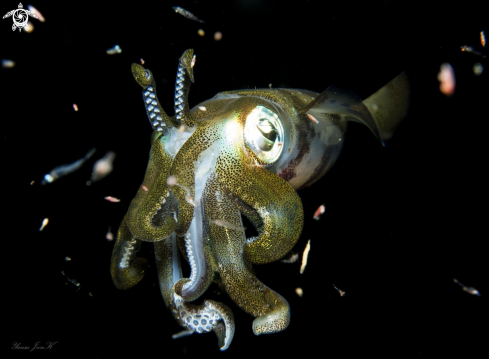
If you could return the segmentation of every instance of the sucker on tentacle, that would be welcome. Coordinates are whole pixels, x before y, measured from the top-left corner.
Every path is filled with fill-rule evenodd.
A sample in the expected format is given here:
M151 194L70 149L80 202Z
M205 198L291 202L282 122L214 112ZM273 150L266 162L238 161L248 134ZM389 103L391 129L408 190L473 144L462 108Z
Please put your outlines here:
M186 52L180 57L175 88L175 96L174 100L175 112L175 116L178 121L189 127L194 127L194 122L191 116L188 103L188 97L190 85L190 82L194 83L193 67L195 63L195 56L192 49L184 51Z
M146 70L143 66L133 63L131 67L132 73L136 81L143 89L143 98L148 117L152 127L155 131L166 132L166 127L178 127L178 123L167 115L160 104L156 95L156 84L153 76L150 70Z
M147 260L136 256L136 254L139 249L141 242L135 239L128 229L126 224L127 214L123 220L119 229L111 258L110 271L113 282L118 289L128 289L134 286L143 278L147 265Z
M175 235L174 234L162 241L154 243L156 264L161 292L166 305L171 311L174 317L182 327L188 329L201 333L212 331L217 335L220 349L225 350L229 347L234 335L234 318L231 310L224 304L210 300L205 300L202 304L198 305L186 302L181 295L182 288L189 279L182 279L179 256Z

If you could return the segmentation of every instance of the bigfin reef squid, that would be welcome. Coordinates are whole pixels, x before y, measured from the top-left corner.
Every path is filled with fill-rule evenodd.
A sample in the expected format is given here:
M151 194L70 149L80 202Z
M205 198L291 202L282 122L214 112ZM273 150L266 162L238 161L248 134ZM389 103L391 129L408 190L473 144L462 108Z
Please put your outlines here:
M144 105L153 130L148 165L144 179L119 228L111 259L110 270L115 287L126 290L136 285L143 277L148 265L147 259L136 256L142 242L153 242L160 289L166 306L183 329L201 333L213 331L217 336L220 349L226 350L233 339L235 327L233 313L229 307L217 301L205 300L200 304L194 303L216 281L239 307L254 317L252 328L255 335L281 332L290 324L290 309L286 299L268 287L255 276L252 265L276 261L286 256L300 238L304 220L303 207L297 191L316 182L332 167L341 152L348 121L364 123L382 143L390 138L408 110L409 85L406 73L402 73L365 100L350 91L332 86L320 94L307 90L278 88L236 90L222 92L190 109L188 101L189 89L194 80L195 57L192 50L186 50L179 60L174 102L175 116L169 117L157 99L155 80L151 71L138 64L132 64L133 77L142 88ZM241 216L245 216L256 229L257 236L246 238ZM183 278L181 268L181 255L190 265L190 278Z

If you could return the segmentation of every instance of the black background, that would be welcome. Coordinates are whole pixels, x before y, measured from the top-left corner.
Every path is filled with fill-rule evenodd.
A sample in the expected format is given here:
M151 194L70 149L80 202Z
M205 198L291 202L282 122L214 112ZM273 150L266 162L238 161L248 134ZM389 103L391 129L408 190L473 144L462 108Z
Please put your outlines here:
M397 357L401 355L439 357L446 354L487 355L487 213L487 113L489 64L485 58L459 50L463 44L485 53L478 36L483 29L483 3L462 2L455 8L447 2L423 3L384 1L347 2L329 1L233 1L117 2L32 2L46 17L45 24L33 19L34 32L12 32L12 18L0 20L0 58L16 61L14 69L0 69L2 208L3 277L8 280L1 297L6 298L3 346L10 357L41 355L63 357L84 353L86 358L112 358L118 355L137 355L143 357L260 355L285 357L301 355L327 357L332 355ZM320 92L332 85L348 88L365 98L406 68L412 78L412 102L409 115L385 148L362 125L350 124L343 152L331 171L311 187L300 191L305 213L304 231L294 250L300 254L310 238L311 250L306 271L299 275L300 263L255 266L258 278L289 300L292 324L283 333L254 337L251 328L253 318L234 305L226 294L218 295L214 286L204 298L221 300L233 309L237 325L231 348L220 354L214 334L196 335L173 341L171 335L181 330L164 305L159 291L150 244L141 250L152 263L142 283L127 292L117 290L110 279L109 264L113 243L104 239L109 225L115 232L143 178L148 157L150 132L139 87L131 76L130 64L143 58L157 80L159 98L167 112L173 115L173 94L178 59L188 47L196 52L195 82L190 93L191 107L221 91L267 86L301 88ZM55 167L82 158L94 146L97 152L80 170L44 187L40 185L43 176ZM117 152L113 173L100 182L86 186L94 162L109 150ZM457 85L454 96L447 97L439 91L438 72L443 62L449 62L455 70ZM53 349L33 352L12 348L14 341L32 347L37 342L57 341ZM176 14L171 6L181 6L207 22L203 25ZM452 277L479 290L482 297L469 295L452 281ZM312 219L315 209L324 202L327 209L319 222ZM15 1L2 1L1 15L18 7ZM475 76L472 69L478 61L486 68L481 76ZM111 56L105 51L118 43L123 53ZM109 203L103 199L108 195L120 198L121 203ZM79 291L61 272L81 283ZM39 227L46 216L50 222L41 233ZM294 293L297 286L305 290L302 299ZM214 41L213 33L222 31L222 41ZM347 293L341 298L332 283ZM206 32L203 38L196 33L201 28Z

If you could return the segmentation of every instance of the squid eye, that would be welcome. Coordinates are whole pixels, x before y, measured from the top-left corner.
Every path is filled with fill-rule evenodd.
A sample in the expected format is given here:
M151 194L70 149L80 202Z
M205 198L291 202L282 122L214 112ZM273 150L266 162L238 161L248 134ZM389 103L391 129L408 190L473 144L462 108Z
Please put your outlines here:
M284 136L284 132L282 122L277 114L265 107L261 106L258 106L247 116L244 131L244 138L246 143L259 159L269 164L273 163L277 160L281 153Z

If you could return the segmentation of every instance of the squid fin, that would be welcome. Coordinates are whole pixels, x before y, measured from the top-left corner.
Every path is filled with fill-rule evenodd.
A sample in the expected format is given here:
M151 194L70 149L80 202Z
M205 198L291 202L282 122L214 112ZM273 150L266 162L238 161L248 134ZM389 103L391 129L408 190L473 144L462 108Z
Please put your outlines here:
M364 103L372 115L380 133L380 138L382 142L391 138L395 130L406 116L408 111L410 92L410 88L408 76L404 71L365 100Z

